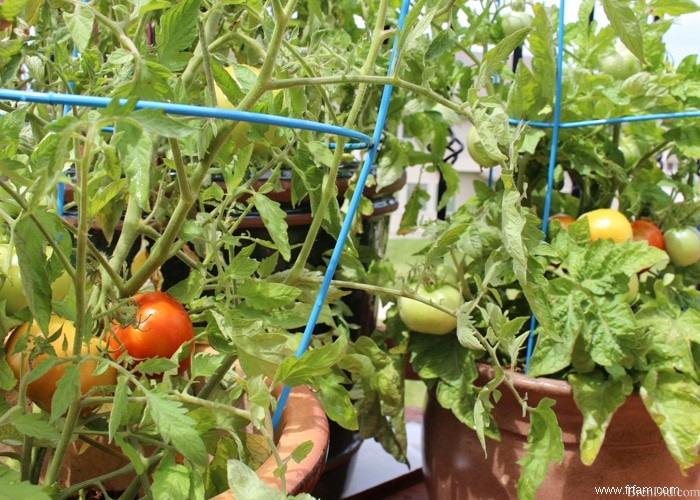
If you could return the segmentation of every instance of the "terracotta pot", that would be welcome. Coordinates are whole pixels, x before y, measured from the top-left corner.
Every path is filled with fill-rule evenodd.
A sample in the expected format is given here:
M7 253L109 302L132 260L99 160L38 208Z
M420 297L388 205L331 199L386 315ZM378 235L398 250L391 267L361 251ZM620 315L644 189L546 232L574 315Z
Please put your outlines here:
M579 448L582 417L574 402L570 385L564 381L542 378L533 378L516 373L515 384L520 394L527 394L529 405L534 406L546 396L556 401L554 408L560 426L565 447L562 465L552 465L536 497L543 499L568 498L592 499L596 496L594 487L623 487L622 498L628 498L624 491L625 486L673 486L682 489L700 489L700 466L692 468L685 477L668 452L657 426L652 420L638 395L630 396L613 417L598 457L590 467L580 462ZM424 418L423 436L424 472L430 499L515 499L520 467L517 463L523 456L529 425L527 417L523 417L521 408L510 391L502 390L502 397L493 413L501 434L501 441L487 440L487 458L482 449L475 432L457 420L451 412L441 407L434 394L430 394ZM493 374L488 365L479 365L481 384Z
M285 475L288 492L293 495L310 492L316 484L324 469L329 443L329 430L327 418L315 395L305 385L292 389L276 432L278 449L281 456L287 458L299 444L311 440L314 444L313 450L300 462L289 461ZM73 442L65 455L58 481L63 488L118 469L128 463L127 459L115 457L93 447L84 445L80 442ZM273 474L277 466L273 455L256 470L256 474L267 484L276 488L280 488L280 479ZM103 483L108 491L116 492L123 491L131 482L133 476L128 474ZM233 499L230 490L214 497L219 500ZM19 451L16 447L0 443L0 451ZM11 393L3 394L9 401L13 397ZM111 447L117 454L118 449Z

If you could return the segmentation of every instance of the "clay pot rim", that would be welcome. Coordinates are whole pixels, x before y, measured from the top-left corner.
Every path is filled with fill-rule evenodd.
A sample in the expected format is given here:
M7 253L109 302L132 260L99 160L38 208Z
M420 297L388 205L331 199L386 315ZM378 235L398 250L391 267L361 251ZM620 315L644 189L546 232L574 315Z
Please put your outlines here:
M330 438L328 419L320 403L312 391L306 386L298 386L291 389L286 405L281 416L278 428L276 432L279 437L277 444L277 451L284 459L293 452L299 444L311 440L314 444L312 449L303 460L297 463L291 459L287 464L285 476L288 495L296 495L303 492L310 492L324 470ZM273 474L278 465L273 454L254 472L268 485L280 488L280 479ZM215 500L229 500L235 497L230 489L214 497ZM276 388L273 394L278 394L280 389Z

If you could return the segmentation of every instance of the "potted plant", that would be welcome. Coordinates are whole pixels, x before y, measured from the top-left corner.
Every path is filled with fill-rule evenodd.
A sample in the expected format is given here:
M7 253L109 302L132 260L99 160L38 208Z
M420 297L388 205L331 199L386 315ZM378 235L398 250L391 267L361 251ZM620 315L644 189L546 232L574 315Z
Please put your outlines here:
M296 461L325 460L324 435L287 446L283 412L278 442L271 424L279 386L311 387L327 418L368 435L386 427L359 417L355 405L400 401L394 388L379 384L398 373L390 358L367 337L351 342L344 292L332 286L307 353L295 357L324 269L324 261L309 264L318 232L337 234L342 214L335 181L345 157L340 136L335 152L314 132L192 116L139 107L143 101L217 107L222 95L238 110L292 116L371 131L384 78L370 75L387 64L386 25L396 20L384 1L374 11L359 3L352 10L372 31L372 37L354 19L318 34L318 23L335 26L336 7L325 12L299 1L246 4L189 0L169 3L6 2L0 5L0 17L12 22L0 32L2 47L2 166L3 306L0 311L3 339L0 367L3 490L65 498L90 488L128 498L141 490L153 495L176 488L183 496L214 496L232 488L237 497L270 493L249 474L263 461L283 495L311 490L319 464L305 481L292 481ZM313 216L304 242L290 242L286 215L273 195L280 189L282 169L291 171L291 204L308 198ZM250 212L258 212L270 236L257 236L239 229ZM77 465L82 458L101 465L114 455L120 465L104 471ZM75 100L69 108L55 103L56 93L96 98L90 102ZM360 259L353 245L344 257L346 274ZM303 419L320 430L318 407ZM397 180L380 179L377 191ZM175 280L167 266L180 263ZM126 478L125 485L108 485L116 478Z
M414 269L377 292L390 304L385 329L374 334L397 359L409 359L413 372L430 387L424 430L426 483L433 498L533 498L541 485L542 498L595 494L594 486L614 486L659 494L661 487L697 490L700 479L698 448L700 298L696 289L699 277L697 163L692 128L682 114L669 119L622 124L587 123L594 119L696 110L697 101L687 93L698 67L693 55L673 65L667 60L661 36L670 25L675 12L658 5L656 22L647 22L644 7L605 3L610 25L601 29L582 9L578 21L565 26L561 122L587 122L578 127L559 129L555 167L548 171L553 131L525 123L553 121L557 8L529 5L533 19L526 41L535 59L512 70L493 63L514 33L486 53L475 73L483 78L486 65L498 73L498 79L477 78L473 92L486 90L488 109L473 108L473 121L486 162L501 167L501 177L492 188L480 182L475 187L477 194L444 221L429 221L421 226L427 242ZM636 54L626 75L609 72L606 52L619 37ZM454 24L450 27L465 38L460 46L471 46L467 33ZM628 19L637 29L620 29L619 20ZM671 162L660 168L656 157L661 154ZM493 14L469 11L469 19ZM637 146L641 152L636 158L630 146ZM551 219L544 213L551 202Z

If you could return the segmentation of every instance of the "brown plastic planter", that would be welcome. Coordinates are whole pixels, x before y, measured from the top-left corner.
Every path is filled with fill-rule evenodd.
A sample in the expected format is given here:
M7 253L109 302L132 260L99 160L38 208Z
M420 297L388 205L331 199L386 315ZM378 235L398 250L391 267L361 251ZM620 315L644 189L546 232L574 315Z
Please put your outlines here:
M595 487L623 487L622 497L626 498L624 489L627 485L641 487L671 486L683 489L700 489L700 466L692 468L685 477L670 455L656 425L652 420L639 396L631 395L613 417L598 457L590 467L581 463L579 451L582 416L574 402L570 386L564 381L542 378L533 378L520 374L515 374L515 384L520 394L527 394L529 405L534 406L545 397L554 399L556 403L554 407L562 433L565 450L562 465L550 465L548 473L536 497L542 499L557 499L562 498L585 499L596 497ZM501 434L501 441L487 440L487 458L482 449L475 432L457 420L451 412L441 407L434 395L430 394L424 418L423 438L424 456L423 470L430 499L515 499L520 467L517 463L523 456L529 425L527 417L523 417L521 407L509 391L505 390L493 413ZM482 382L492 375L491 366L481 365L479 369Z

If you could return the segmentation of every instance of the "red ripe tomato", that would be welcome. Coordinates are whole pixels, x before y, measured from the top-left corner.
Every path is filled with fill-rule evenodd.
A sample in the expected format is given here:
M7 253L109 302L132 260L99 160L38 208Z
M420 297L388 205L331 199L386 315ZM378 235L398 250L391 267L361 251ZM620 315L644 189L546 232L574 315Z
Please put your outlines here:
M591 242L600 239L611 239L616 243L621 243L632 238L633 234L631 226L629 222L625 216L617 210L609 209L597 209L584 214L579 218L586 218L589 224Z
M661 231L653 222L643 219L632 221L631 225L633 233L633 240L638 241L647 241L648 244L663 250L665 247L663 235Z
M188 313L181 304L164 292L157 291L135 295L133 299L138 307L134 324L124 326L117 324L112 325L112 334L109 339L110 349L114 351L113 356L116 360L125 351L132 357L136 359L145 359L158 357L169 358L186 342L190 342L188 356L180 362L179 372L182 373L189 368L194 345L191 341L194 337L194 328Z

